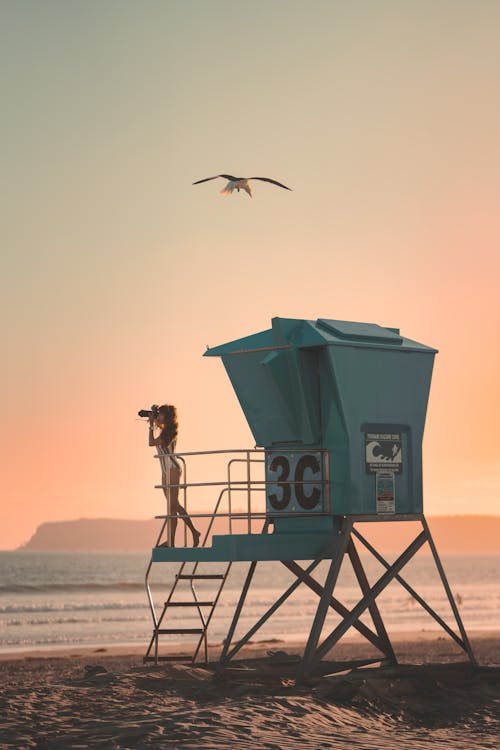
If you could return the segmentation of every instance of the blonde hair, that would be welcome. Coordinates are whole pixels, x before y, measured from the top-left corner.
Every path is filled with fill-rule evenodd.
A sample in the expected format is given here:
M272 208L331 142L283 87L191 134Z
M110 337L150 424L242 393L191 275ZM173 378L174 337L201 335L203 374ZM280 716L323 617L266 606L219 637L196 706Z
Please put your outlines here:
M155 419L156 424L161 428L159 439L163 448L167 449L170 444L177 438L178 432L178 416L176 406L165 404L158 408L158 415Z

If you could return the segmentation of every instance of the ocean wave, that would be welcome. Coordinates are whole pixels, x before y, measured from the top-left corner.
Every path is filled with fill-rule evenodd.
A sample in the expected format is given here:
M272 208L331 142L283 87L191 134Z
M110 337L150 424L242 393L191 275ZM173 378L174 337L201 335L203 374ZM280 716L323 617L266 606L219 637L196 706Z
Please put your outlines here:
M79 645L92 645L133 643L146 644L146 639L143 633L132 634L128 634L125 640L122 634L106 633L106 635L95 633L83 636L65 635L50 636L37 638L18 637L20 638L0 638L0 648L16 649L23 648L35 648L53 646L68 646L78 648Z
M20 600L2 604L0 608L0 618L4 619L8 616L27 614L69 613L100 612L105 611L148 610L148 604L144 589L140 589L141 596L130 599L112 595L112 591L103 592L104 596L81 599L74 597L68 599L58 598L37 600L24 597ZM494 595L481 597L467 591L460 602L459 609L462 614L466 613L477 621L479 615L488 616L499 612L499 595ZM383 602L385 613L402 620L416 616L417 612L423 611L418 603L403 590L398 596L388 597ZM319 599L305 596L288 600L284 606L285 610L305 614L315 613ZM260 617L263 611L269 608L276 599L277 593L273 595L250 597L246 607L246 613ZM216 608L219 613L233 612L238 600L235 591L225 591ZM445 616L450 610L446 596L426 597L429 604L439 613ZM360 599L361 593L355 598L340 596L342 603L350 609ZM162 601L161 592L153 591L156 606L161 606ZM185 612L172 611L171 617L185 616ZM192 601L187 595L180 598ZM197 592L201 598L205 598L201 592Z
M150 621L150 617L148 612L144 612L136 615L109 617L105 616L99 617L76 617L72 616L64 617L58 617L28 618L24 619L20 618L13 618L0 620L0 627L47 626L80 624L103 623L119 623L123 622L130 623L146 621Z
M49 593L102 592L108 592L144 591L145 586L143 582L122 582L108 583L83 582L79 583L54 583L32 584L14 584L0 585L0 595L9 594L22 594Z
M79 604L74 602L57 604L51 603L35 604L7 605L0 608L0 614L5 615L27 613L71 612L77 612L107 610L120 610L143 609L147 608L147 603L145 599L144 600L126 603L122 602L110 602L108 601L99 603L91 602Z

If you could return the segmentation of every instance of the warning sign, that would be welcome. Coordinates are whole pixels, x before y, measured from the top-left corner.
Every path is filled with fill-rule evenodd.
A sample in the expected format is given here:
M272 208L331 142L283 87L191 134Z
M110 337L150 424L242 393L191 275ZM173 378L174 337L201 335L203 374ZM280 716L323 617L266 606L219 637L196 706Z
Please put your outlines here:
M365 432L365 449L366 473L374 473L382 469L390 470L399 474L402 472L402 446L401 433L385 433Z
M395 476L393 471L378 471L376 474L376 510L377 514L395 513Z

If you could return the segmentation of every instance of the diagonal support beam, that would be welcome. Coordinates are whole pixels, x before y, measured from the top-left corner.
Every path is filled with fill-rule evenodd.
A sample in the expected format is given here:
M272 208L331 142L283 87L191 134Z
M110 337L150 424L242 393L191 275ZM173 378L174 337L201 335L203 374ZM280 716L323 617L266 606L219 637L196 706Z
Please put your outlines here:
M312 661L324 624L333 592L350 538L353 522L350 518L343 518L339 532L339 537L337 545L333 552L332 561L324 584L322 593L311 628L304 652L302 661L299 668L298 675L299 681L304 676L307 670L308 666Z
M474 655L464 627L455 601L438 554L426 520L423 516L421 521L429 543L435 563L437 568L451 607L460 631L462 637L464 649L467 653L471 662L475 665L478 665Z
M220 657L220 662L222 663L227 660L227 656L238 621L252 580L254 575L257 564L257 561L252 561L248 571L232 621L228 633L224 642L222 651ZM264 534L268 533L270 523L270 519L266 517L261 533Z
M257 565L257 561L253 561L250 565L240 597L227 635L224 644L220 657L220 661L221 663L227 660L227 655L244 603Z
M310 661L312 665L318 662L336 643L395 577L397 573L401 570L427 540L427 535L425 531L422 531L393 564L377 581L373 586L351 611L348 617L343 620L322 643L311 658Z
M238 642L225 656L225 661L230 660L255 633L284 602L302 582L305 576L311 573L314 568L323 560L328 551L326 551L315 559L299 578L292 584L289 587L282 595L266 612L258 621Z
M463 650L466 651L465 645L461 638L450 627L432 608L407 582L403 577L398 574L395 578L408 592L438 623ZM380 563L388 570L391 566L378 552L363 536L359 531L353 528L353 533Z
M379 638L382 644L382 650L386 655L392 664L396 664L397 660L375 599L368 606L369 611L376 629ZM370 586L364 569L354 542L351 535L347 551L354 571L363 595L368 595L370 590ZM354 627L357 624L353 623Z
M383 652L385 652L378 635L363 623L357 620L352 626L378 649ZM337 599L331 595L329 606L343 617L348 616L351 611ZM302 581L321 598L324 588L316 579L309 575ZM304 572L303 568L294 561L281 561L284 566L297 576Z

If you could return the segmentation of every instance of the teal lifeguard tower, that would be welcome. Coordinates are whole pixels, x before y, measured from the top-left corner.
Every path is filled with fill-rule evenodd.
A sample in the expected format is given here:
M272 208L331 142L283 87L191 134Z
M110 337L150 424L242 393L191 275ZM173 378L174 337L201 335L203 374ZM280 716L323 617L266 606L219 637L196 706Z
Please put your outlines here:
M422 442L435 350L401 335L399 329L364 323L322 318L311 320L274 318L270 329L207 350L204 355L221 357L257 445L251 450L230 451L225 481L189 483L187 477L188 460L196 456L226 452L214 451L178 454L186 469L180 489L187 503L187 488L209 485L219 492L203 546L167 548L159 545L170 516L162 516L163 524L147 573L155 563L181 563L168 598L158 616L148 587L154 630L145 659L159 661L159 635L183 633L200 636L193 661L203 643L207 659L207 630L233 561L249 561L249 570L219 659L228 662L301 583L307 586L320 598L297 674L300 679L319 669L334 671L334 663L325 668L323 659L350 627L354 627L382 653L380 657L369 662L395 663L396 658L375 599L396 578L468 655L473 662L474 656L423 513L422 480ZM258 562L279 561L296 577L293 583L244 637L233 643L234 634ZM459 630L458 635L401 576L402 569L425 543L429 544ZM390 565L355 527L358 522L416 521L422 529L410 545ZM188 580L194 599L179 606L195 606L200 617L200 628L165 628L169 608L176 606L175 593L180 581ZM345 554L350 558L363 598L350 610L332 595ZM355 538L371 552L386 571L370 586L355 544ZM198 578L214 578L218 589L210 601L200 602L194 584ZM331 608L341 615L341 623L320 641L327 614ZM324 560L331 561L323 584L311 576L313 570ZM220 563L223 567L216 575L198 573L201 562ZM228 533L210 535L215 519L228 521ZM233 511L233 496L243 491L247 507L242 511ZM371 614L373 629L359 619L367 611ZM233 479L236 466L247 471L242 479ZM235 533L234 526L244 521L247 533Z

